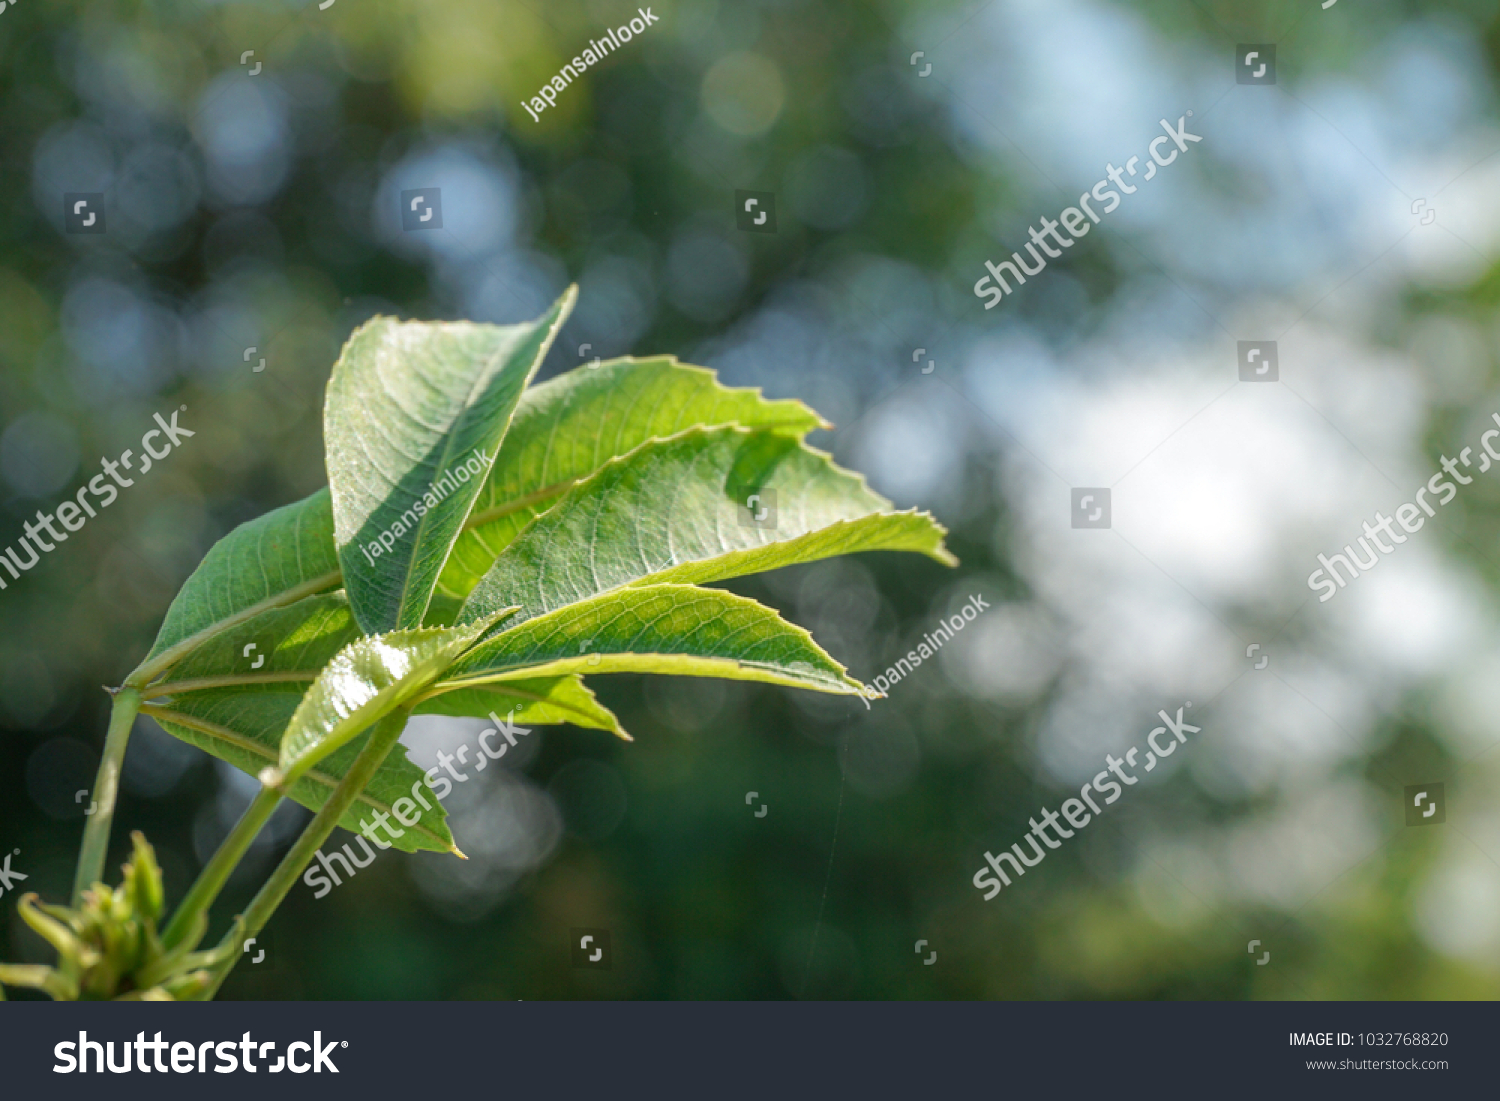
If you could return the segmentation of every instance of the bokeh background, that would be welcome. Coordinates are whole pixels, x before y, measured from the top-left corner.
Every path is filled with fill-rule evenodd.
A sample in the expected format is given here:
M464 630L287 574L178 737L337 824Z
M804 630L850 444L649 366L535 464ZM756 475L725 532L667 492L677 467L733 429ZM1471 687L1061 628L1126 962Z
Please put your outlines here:
M1053 0L665 0L648 32L596 65L535 122L520 103L635 5L599 0L25 2L0 9L0 545L67 496L177 404L194 437L0 596L0 849L45 897L65 898L106 721L104 693L142 658L176 589L220 535L322 485L321 390L343 339L370 314L512 322L533 316L574 280L582 297L543 374L601 355L667 353L814 406L838 426L813 438L901 505L929 507L951 530L959 569L877 554L734 583L785 612L867 680L976 593L992 608L875 705L718 680L598 678L594 686L637 739L550 728L452 795L454 833L471 860L389 853L320 900L299 883L268 929L268 960L238 967L225 998L1488 998L1500 994L1500 472L1478 477L1425 529L1326 604L1305 586L1315 563L1400 504L1500 413L1497 2ZM249 800L252 782L140 719L129 750L110 864L116 875L130 828L148 833L177 898ZM969 879L997 851L1187 700L1201 733L1047 861L987 904ZM988 312L970 288L994 260L1190 109L1199 142L1027 286ZM307 816L284 807L215 910L214 937L245 902ZM424 768L479 724L427 718L403 737ZM402 232L396 197L413 187L442 188L443 231ZM1280 382L1239 383L1236 340L1277 340ZM65 192L106 194L105 234L64 233ZM1110 487L1111 529L1071 528L1071 487ZM735 189L775 193L775 235L736 229ZM1446 822L1406 827L1403 787L1444 783ZM1236 44L1276 44L1275 86L1236 83ZM571 928L610 929L611 970L572 967ZM1 898L0 957L48 958Z

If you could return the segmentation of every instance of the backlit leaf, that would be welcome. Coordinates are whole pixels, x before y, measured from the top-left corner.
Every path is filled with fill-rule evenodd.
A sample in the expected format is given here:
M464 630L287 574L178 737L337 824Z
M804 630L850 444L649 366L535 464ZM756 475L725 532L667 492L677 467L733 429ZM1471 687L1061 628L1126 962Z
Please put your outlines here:
M381 316L366 323L351 336L329 378L324 420L326 455L339 560L356 619L368 635L421 624L437 579L480 491L521 396L572 305L577 292L572 288L536 322L509 326L456 323L402 322Z
M292 714L280 743L279 768L286 782L294 780L321 760L429 686L454 660L505 612L454 628L415 628L361 638L349 644L323 668Z
M650 439L667 437L696 426L733 424L766 429L797 438L827 423L800 401L765 399L757 390L725 387L710 371L665 357L639 360L628 358L576 369L527 390L465 531L456 543L439 583L441 595L461 603L501 552L529 522L580 480Z
M327 488L240 525L213 546L173 600L147 660L127 680L127 684L141 687L216 634L270 609L340 585L340 568L334 546L331 501Z
M787 623L774 611L744 597L719 590L666 584L635 587L570 604L505 630L470 650L451 667L444 680L454 684L519 675L631 672L708 676L767 682L842 694L858 693L862 687L801 628Z
M627 585L674 581L706 582L862 550L914 550L949 565L955 561L943 546L944 529L922 512L891 513L889 503L868 489L862 478L836 467L827 456L781 434L729 427L690 430L666 440L648 442L574 487L507 547L467 599L459 618L465 621L505 607L519 607L518 621Z

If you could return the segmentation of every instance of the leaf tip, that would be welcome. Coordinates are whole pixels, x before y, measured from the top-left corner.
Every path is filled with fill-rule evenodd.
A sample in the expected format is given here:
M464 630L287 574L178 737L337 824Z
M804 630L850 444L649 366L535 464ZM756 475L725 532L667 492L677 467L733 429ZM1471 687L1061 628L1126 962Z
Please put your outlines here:
M578 283L570 283L569 285L538 322L544 324L547 331L544 346L550 345L552 339L569 317L576 303L579 293Z
M924 520L937 535L937 544L922 553L945 566L955 567L961 564L959 559L945 546L945 539L950 534L949 529L924 510L910 509L896 515L914 515Z
M842 678L839 683L844 690L841 694L867 697L876 692L873 688L846 674Z

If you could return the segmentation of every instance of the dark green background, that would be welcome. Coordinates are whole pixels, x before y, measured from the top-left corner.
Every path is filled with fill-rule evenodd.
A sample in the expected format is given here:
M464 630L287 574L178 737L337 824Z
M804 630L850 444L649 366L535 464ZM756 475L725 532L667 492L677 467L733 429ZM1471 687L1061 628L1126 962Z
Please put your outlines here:
M1012 556L1029 541L1015 486L1051 482L966 395L973 370L1020 370L981 342L1017 322L1057 354L1107 336L1143 289L1172 285L1211 314L1280 291L1306 307L1386 243L1324 240L1332 259L1316 280L1270 261L1234 226L1290 209L1285 190L1232 155L1233 127L1215 131L1154 185L1198 221L1178 229L1224 261L1220 277L1173 254L1148 224L1112 224L989 314L968 288L1036 216L1058 212L1086 166L1126 155L1187 106L1230 125L1233 44L1278 41L1282 89L1303 102L1332 80L1372 111L1413 28L1438 28L1466 46L1442 60L1473 95L1459 128L1426 136L1481 163L1500 121L1491 87L1500 32L1495 3L1106 3L1031 12L1050 33L1007 41L990 5L798 0L654 5L662 21L589 72L535 123L518 104L631 5L502 0L342 0L323 13L313 3L25 2L0 14L0 428L28 416L6 455L0 546L178 404L196 437L0 597L0 847L47 899L66 896L84 816L68 793L88 785L105 726L106 695L144 655L175 591L210 545L233 526L322 485L321 390L343 338L370 313L515 322L577 280L583 295L543 374L596 355L673 353L778 396L802 396L840 426L813 439L851 465L873 450L920 467L914 436L859 433L925 395L948 412L953 457L923 500L950 527L959 570L883 555L733 585L782 609L867 680L970 595L1047 606ZM1333 781L1357 785L1398 825L1400 784L1445 777L1482 860L1495 864L1493 757L1462 762L1442 732L1442 678L1402 678L1360 718L1361 750L1335 773L1250 796L1224 795L1183 770L1146 789L990 905L968 883L986 848L1019 839L1027 816L1065 796L1036 760L1045 715L1086 660L1066 657L1031 694L1008 702L973 694L933 661L876 704L798 699L782 688L603 678L594 687L637 739L630 745L571 729L547 730L525 773L559 805L568 832L541 865L480 905L445 905L408 874L419 858L390 854L321 901L298 886L268 928L273 969L239 967L224 998L1471 998L1500 991L1500 948L1439 952L1414 916L1457 841L1442 830L1391 831L1379 857L1328 875L1328 890L1276 906L1232 891L1166 921L1138 844L1261 822ZM1415 356L1428 456L1453 452L1496 387L1493 256L1463 279L1402 278L1374 293L1375 317L1329 322L1400 356L1425 320L1453 318L1483 338L1464 390ZM178 896L197 868L193 831L212 837L242 804L203 755L176 753L139 723L109 866L116 875L130 829L146 831ZM1428 550L1494 589L1499 496L1483 483L1465 491L1458 529L1429 533ZM1123 90L1167 82L1135 132L1080 149L1047 145L1045 111L1083 117ZM445 187L443 247L397 230L393 187ZM1186 697L1159 671L1119 690L1133 740ZM61 232L62 191L108 193L109 232L97 238ZM616 959L607 973L570 966L570 928L608 927ZM777 192L776 235L735 231L735 189ZM286 838L257 851L215 909L214 937L268 869ZM1162 353L1222 334L1179 299L1164 315ZM0 957L46 959L4 896ZM1049 53L1071 75L1067 95L1009 80ZM1248 602L1219 611L1264 638L1287 618ZM1079 50L1078 27L1120 45L1114 68ZM1193 716L1207 728L1239 704L1232 689ZM1288 153L1312 191L1323 169L1311 149ZM1258 969L1244 947L1254 937L1274 947L1274 964ZM1295 851L1300 834L1286 828L1259 842ZM445 149L448 157L412 175L400 165ZM924 80L907 57L922 48L935 71ZM253 48L265 71L251 79L239 55ZM254 344L269 366L257 374L241 355ZM912 355L921 346L939 369L924 377ZM754 789L770 811L757 819L743 797ZM465 192L466 170L499 190ZM252 95L276 98L268 125ZM1500 881L1490 866L1476 909ZM924 967L916 940L940 953Z

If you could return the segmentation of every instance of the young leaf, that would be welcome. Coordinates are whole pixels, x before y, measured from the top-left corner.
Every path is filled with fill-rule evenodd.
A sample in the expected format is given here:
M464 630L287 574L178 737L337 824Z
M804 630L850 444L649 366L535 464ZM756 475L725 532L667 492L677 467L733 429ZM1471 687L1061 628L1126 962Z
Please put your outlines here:
M638 672L720 677L773 683L839 694L859 693L863 687L814 642L810 634L754 601L724 591L684 585L665 584L634 587L581 601L530 619L483 642L456 661L445 676L445 682L461 685L473 681L579 672L599 673Z
M766 428L797 439L827 423L798 400L767 400L757 390L725 387L709 369L681 364L669 356L640 360L629 358L576 369L529 389L523 397L496 461L439 581L439 593L456 608L516 535L576 482L648 440L667 437L694 426L736 424L749 428Z
M321 759L351 740L378 720L428 687L456 658L503 615L505 611L459 627L406 629L357 639L330 661L307 691L287 725L281 740L277 783L293 782Z
M574 302L576 289L572 288L537 321L509 327L466 323L406 323L376 317L351 335L327 384L325 440L337 550L356 619L367 635L421 624L438 577L474 503L521 396Z
M955 561L943 546L944 529L924 513L888 513L891 504L868 489L862 478L835 467L827 455L777 433L720 427L692 429L665 440L650 441L578 484L509 545L467 599L458 619L467 621L505 607L518 606L517 622L622 586L667 581L712 581L853 551L872 550L915 550L947 565ZM757 523L745 504L753 494L776 504L774 525Z
M578 674L552 677L508 680L500 683L454 686L440 681L432 687L433 695L423 699L414 709L414 713L465 717L488 718L492 711L514 722L535 725L571 724L582 728L605 730L628 741L632 740L613 713L599 703Z
M274 683L193 691L142 706L141 711L161 724L168 733L207 752L253 776L278 763L280 739L309 684ZM374 811L389 812L396 799L415 796L414 787L435 809L394 843L404 851L454 851L453 839L444 821L447 815L426 783L422 772L400 752L389 755L357 801L341 819L340 826L353 832L360 830L360 818ZM362 736L320 761L291 786L289 797L315 812L320 809L345 775L366 739Z
M213 546L173 600L149 656L125 683L141 688L199 645L217 634L268 610L339 585L340 568L334 546L331 501L327 488L240 525Z

